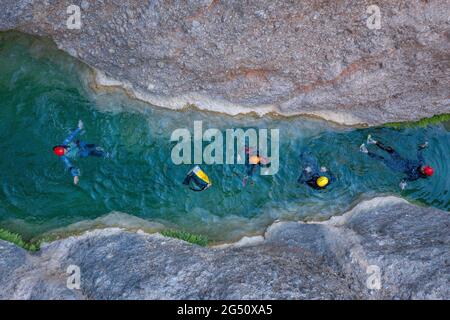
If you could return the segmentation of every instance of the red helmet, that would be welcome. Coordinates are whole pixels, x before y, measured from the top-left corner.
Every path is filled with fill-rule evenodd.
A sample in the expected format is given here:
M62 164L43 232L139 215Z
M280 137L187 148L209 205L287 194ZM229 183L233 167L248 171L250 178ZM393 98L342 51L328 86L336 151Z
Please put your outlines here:
M425 175L430 177L434 174L434 170L433 168L429 166L426 166L422 168L423 175L424 173Z
M53 148L53 152L58 156L63 156L65 153L65 148L62 146L56 146Z

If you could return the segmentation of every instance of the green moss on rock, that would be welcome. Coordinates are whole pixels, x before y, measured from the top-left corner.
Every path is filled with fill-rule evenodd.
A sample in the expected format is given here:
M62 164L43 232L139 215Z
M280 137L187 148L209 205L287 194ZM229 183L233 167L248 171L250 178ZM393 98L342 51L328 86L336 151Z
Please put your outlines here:
M385 124L384 126L394 128L416 127L425 127L432 124L435 124L443 122L450 121L450 114L442 114L440 115L436 115L432 117L428 118L426 118L413 122L393 122Z
M3 240L10 242L29 251L30 251L34 252L39 250L40 249L41 241L35 242L27 242L23 240L23 239L19 234L15 233L9 231L4 229L0 229L0 239Z
M208 244L208 239L206 236L194 234L186 231L170 229L166 229L168 230L164 230L160 233L164 236L179 239L190 243L195 244L202 246L207 246Z

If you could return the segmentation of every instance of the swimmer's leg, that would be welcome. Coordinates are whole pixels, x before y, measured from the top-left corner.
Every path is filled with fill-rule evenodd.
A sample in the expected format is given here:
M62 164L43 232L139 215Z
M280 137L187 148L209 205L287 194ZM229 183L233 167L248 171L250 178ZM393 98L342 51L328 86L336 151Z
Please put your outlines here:
M257 166L258 165L252 164L246 166L246 173L242 181L244 187L247 183L247 180L252 177L253 174Z
M94 150L90 150L89 152L89 156L100 157L105 157L106 155L106 154L103 150L95 149Z
M247 183L248 177L249 176L244 176L243 180L242 181L243 186L245 187Z
M398 152L391 147L390 146L386 146L380 142L377 141L376 144L379 148L389 153L391 157L392 161L387 161L388 164L389 162L388 166L392 167L394 166L395 167L397 163L404 162L404 160Z
M370 152L368 152L368 155L372 158L381 162L386 166L392 170L395 171L399 171L399 163L402 163L396 160L395 157L396 153L392 154L392 157L388 158L390 159L384 158L384 157L374 153Z
M87 144L86 143L85 148L88 152L89 157L90 156L99 157L106 157L107 153L100 147L98 147L94 144Z
M380 148L381 149L391 154L396 154L396 152L392 147L384 145L384 144L377 140L374 140L370 134L369 134L367 138L367 143L368 145L373 144Z
M389 146L385 145L381 142L373 139L371 135L369 134L367 138L367 144L373 144L375 145L382 150L383 150L390 154L391 157L394 162L404 161L402 157L400 155L396 150ZM365 151L361 149L362 152L367 153L368 153L367 148L364 147ZM363 144L361 147L362 147L365 145Z
M403 161L403 160L400 156L392 147L386 146L380 142L376 141L369 135L367 141L370 144L374 144L384 151L388 152L390 156L389 159L385 158L384 157L369 151L363 143L360 148L361 152L365 153L370 157L381 162L385 165L393 170L398 170L397 167L399 163Z
M376 160L386 163L388 161L385 158L379 155L369 151L368 153L367 151L367 155Z
M246 175L248 176L252 176L256 168L256 165L254 164L250 164L252 165L248 165L246 169Z
M375 144L376 146L385 151L391 154L395 154L396 152L392 147L384 145L384 144L378 141L376 141Z

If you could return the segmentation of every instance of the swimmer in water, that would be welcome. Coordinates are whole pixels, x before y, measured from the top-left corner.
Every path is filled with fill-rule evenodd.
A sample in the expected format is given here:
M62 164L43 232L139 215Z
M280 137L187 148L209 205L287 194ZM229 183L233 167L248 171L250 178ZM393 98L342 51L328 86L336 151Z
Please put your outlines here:
M264 157L260 156L259 152L257 150L256 154L251 148L245 147L245 175L242 182L244 187L246 184L248 179L253 176L254 173L258 167L268 167L270 164L268 159Z
M183 182L183 184L189 186L190 189L197 192L203 191L209 188L212 184L209 178L206 174L199 166L195 166L194 168L189 171L185 178Z
M428 147L428 141L418 146L416 159L412 160L403 158L398 152L391 147L373 139L369 134L367 140L367 145L374 145L386 152L390 156L385 157L369 151L364 143L360 147L360 151L368 155L372 158L380 161L392 170L403 173L405 177L400 183L400 187L403 191L407 185L407 181L414 181L423 178L428 178L434 175L434 169L430 166L425 164L423 153L423 150Z
M82 131L84 126L82 121L79 120L77 128L73 131L70 134L63 142L62 144L57 146L53 147L53 152L59 157L60 157L68 171L73 177L73 182L75 185L79 183L80 169L74 166L69 159L92 157L105 157L108 155L102 149L94 144L89 144L83 141L79 140L73 141L78 134Z
M304 152L300 154L300 159L302 168L302 172L298 180L299 183L305 184L314 189L317 190L325 189L335 180L333 175L329 171L326 167L322 166L320 168L316 158L312 156L311 152Z

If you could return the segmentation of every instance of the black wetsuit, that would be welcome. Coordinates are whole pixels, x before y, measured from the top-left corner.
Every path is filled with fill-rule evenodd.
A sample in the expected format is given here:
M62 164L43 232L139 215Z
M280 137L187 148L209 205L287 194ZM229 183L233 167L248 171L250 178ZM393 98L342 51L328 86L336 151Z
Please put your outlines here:
M316 158L312 156L311 152L305 152L300 155L300 161L302 165L302 172L298 180L299 183L306 184L312 188L317 190L321 190L327 188L335 179L333 174L329 171L321 172ZM329 182L326 186L322 187L317 185L317 179L322 176L329 178ZM307 168L311 168L308 172Z
M417 160L413 160L405 159L402 157L391 147L383 145L382 143L377 141L375 145L386 152L391 156L386 158L384 157L369 151L368 155L373 158L381 161L388 167L395 171L401 172L405 174L406 176L405 180L409 181L413 181L417 180L421 178L426 178L427 176L421 172L421 167L425 165L424 161L423 152L424 147L419 146L417 153Z
M62 146L64 146L67 151L64 155L60 157L61 159L72 176L80 176L80 169L74 166L69 159L80 158L85 158L90 156L99 157L106 157L106 153L102 149L98 147L94 144L89 144L83 141L77 140L73 142L74 138L83 130L79 127L70 133L70 134L63 142Z
M185 178L183 182L184 185L188 185L191 190L196 191L202 191L206 189L209 185L204 181L197 176L194 172L189 172L187 176Z

